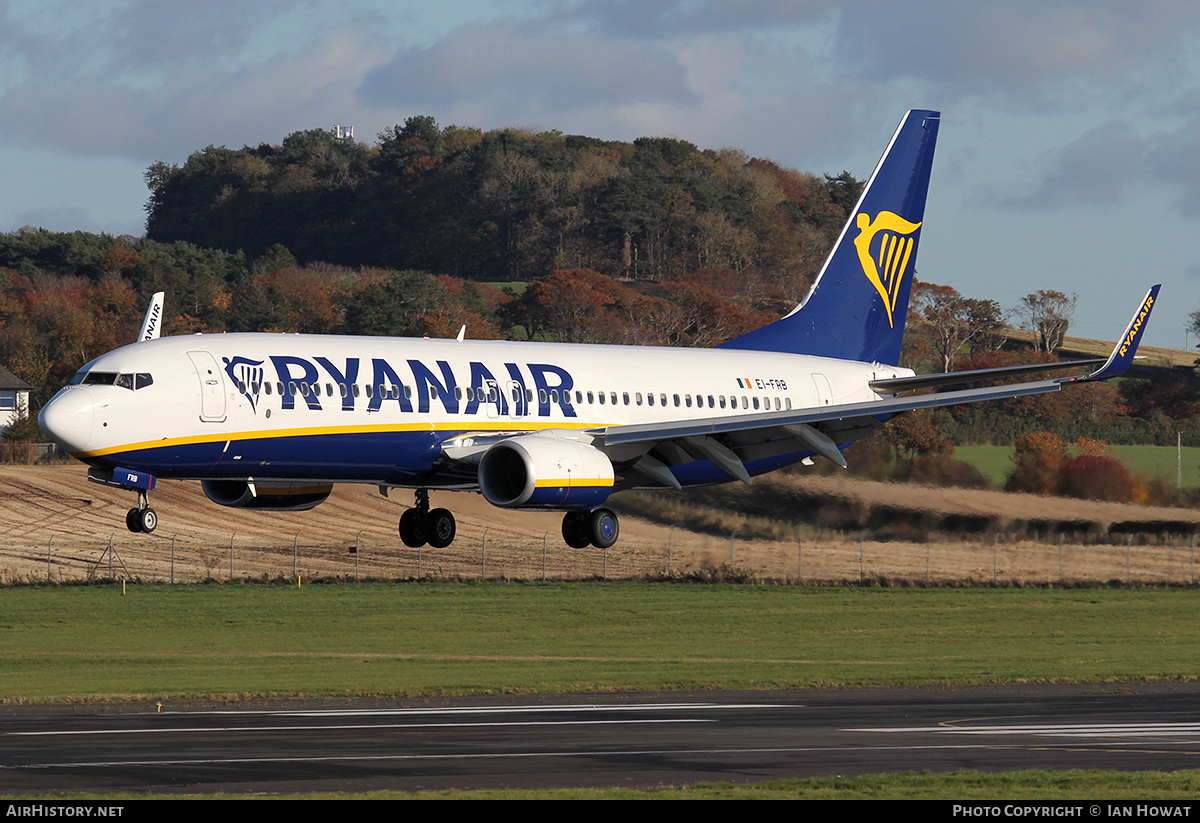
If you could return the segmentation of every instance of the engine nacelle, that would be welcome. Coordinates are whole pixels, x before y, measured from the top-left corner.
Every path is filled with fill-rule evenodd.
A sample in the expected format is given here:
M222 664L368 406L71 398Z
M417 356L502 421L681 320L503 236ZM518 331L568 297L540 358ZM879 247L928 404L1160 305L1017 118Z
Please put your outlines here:
M204 480L200 483L205 494L213 502L226 507L294 511L305 511L313 508L325 500L332 491L332 486L298 482L288 483L236 480Z
M589 445L547 436L527 435L504 440L494 445L485 452L479 465L478 478L482 494L493 505L505 508L591 509L603 503L611 494L615 476L611 461L603 452Z

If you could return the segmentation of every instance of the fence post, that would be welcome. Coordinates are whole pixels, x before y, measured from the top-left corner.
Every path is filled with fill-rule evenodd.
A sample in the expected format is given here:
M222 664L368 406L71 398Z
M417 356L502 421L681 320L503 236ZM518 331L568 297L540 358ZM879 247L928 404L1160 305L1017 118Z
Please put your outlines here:
M361 529L356 536L355 557L355 583L359 582L359 563L361 544Z
M1132 542L1132 534L1127 536L1127 554L1126 558L1127 576L1127 585L1131 584L1130 558Z
M51 565L52 551L53 535L51 535L48 542L47 559L47 581L51 581Z
M864 579L864 537L861 531L859 543L860 547L860 556L859 560L860 570L860 584Z
M993 567L993 585L998 585L998 551L999 535L997 532L994 536Z
M234 566L233 562L234 550L234 539L236 535L235 531L231 536L230 544L229 571L229 579L232 581L234 574Z
M171 547L170 574L170 584L173 585L174 581L175 555L175 548L177 533L175 533L172 538Z
M298 579L298 538L299 532L297 532L294 538L293 553L293 579Z
M1058 556L1060 571L1060 586L1064 583L1063 559L1064 545L1064 534L1060 532L1059 538Z
M798 584L803 585L803 580L802 555L803 553L803 536L802 534L797 538L798 548Z

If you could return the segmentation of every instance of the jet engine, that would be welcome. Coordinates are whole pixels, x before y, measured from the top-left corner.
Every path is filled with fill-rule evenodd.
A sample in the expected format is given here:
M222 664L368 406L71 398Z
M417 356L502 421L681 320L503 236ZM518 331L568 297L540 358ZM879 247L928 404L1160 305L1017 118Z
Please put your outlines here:
M501 441L490 447L480 461L478 476L481 492L488 501L497 507L523 509L591 509L603 503L611 495L615 470L606 454L591 446L573 441L538 435L526 435Z
M235 480L203 480L201 484L204 492L211 501L223 506L239 508L303 511L311 509L323 502L332 491L332 485L295 482L270 482Z

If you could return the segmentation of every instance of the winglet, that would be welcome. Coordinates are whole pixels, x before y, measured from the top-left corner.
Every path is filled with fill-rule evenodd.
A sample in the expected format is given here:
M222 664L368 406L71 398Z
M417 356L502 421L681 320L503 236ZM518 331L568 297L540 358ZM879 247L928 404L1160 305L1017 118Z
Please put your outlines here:
M158 339L160 331L165 297L165 292L158 292L153 295L144 318L138 338L138 342Z
M1150 288L1125 330L1124 334L1120 337L1108 359L1101 368L1082 378L1066 378L1060 382L1085 382L1105 380L1122 375L1132 364L1160 288L1162 284L1156 284Z

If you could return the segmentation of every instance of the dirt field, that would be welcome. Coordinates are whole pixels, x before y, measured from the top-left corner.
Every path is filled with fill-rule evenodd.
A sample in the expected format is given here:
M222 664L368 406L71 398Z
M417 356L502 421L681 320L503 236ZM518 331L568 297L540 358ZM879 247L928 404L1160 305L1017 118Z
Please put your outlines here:
M338 486L328 501L310 512L269 513L222 508L207 501L197 484L163 480L151 497L161 521L154 535L133 535L124 528L124 513L134 502L134 495L87 482L83 466L0 466L0 583L114 576L150 581L267 578L403 578L422 576L524 579L624 578L686 573L724 564L770 581L830 581L866 578L1040 582L1117 579L1144 582L1193 582L1195 532L1200 529L1200 511L1105 504L978 491L937 489L834 478L779 476L764 481L785 500L797 495L866 511L973 515L995 527L951 538L883 542L859 539L859 531L797 525L793 540L747 540L711 535L623 516L621 541L612 550L570 550L560 537L560 514L501 511L474 494L433 493L433 504L451 507L459 522L458 538L450 549L413 551L401 545L395 528L400 514L412 500L412 493L394 489L388 499L369 486ZM1101 535L1110 524L1140 522L1159 535ZM1027 523L1094 524L1089 534L1048 529L1030 534ZM1161 534L1164 521L1175 526L1173 535ZM729 485L730 495L741 494L740 484Z

